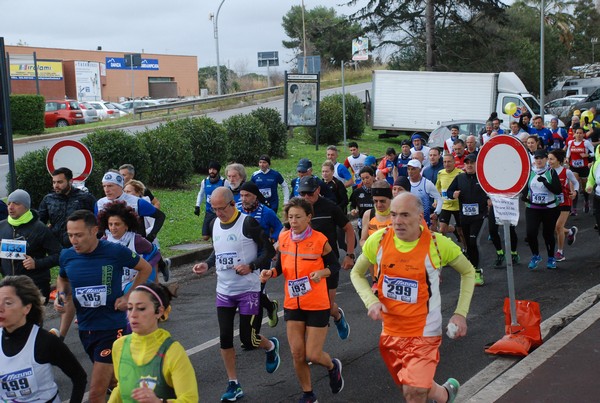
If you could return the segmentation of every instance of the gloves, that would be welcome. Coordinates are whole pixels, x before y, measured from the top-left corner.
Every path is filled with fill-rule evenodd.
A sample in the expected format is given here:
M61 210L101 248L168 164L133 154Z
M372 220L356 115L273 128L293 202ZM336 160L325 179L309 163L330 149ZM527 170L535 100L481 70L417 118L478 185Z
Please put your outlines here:
M150 234L147 234L146 238L148 241L148 242L152 243L156 238L156 234L152 233L148 233Z
M545 176L538 176L537 180L540 182L545 183L547 183L547 180Z
M201 215L200 214L200 206L195 206L194 213L197 216Z

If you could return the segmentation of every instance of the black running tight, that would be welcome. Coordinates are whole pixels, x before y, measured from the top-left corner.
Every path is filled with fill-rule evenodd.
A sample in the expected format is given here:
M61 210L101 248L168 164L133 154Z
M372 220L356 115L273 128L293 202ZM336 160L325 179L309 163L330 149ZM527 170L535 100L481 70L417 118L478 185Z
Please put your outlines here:
M237 307L217 307L217 312L220 331L220 349L229 349L233 347L234 323ZM259 346L261 339L257 329L257 322L260 329L260 321L256 319L256 315L245 315L239 314L240 320L239 318L240 339L243 346L247 349L257 348Z
M496 222L493 207L489 207L488 212L488 222L489 234L492 242L494 246L497 251L502 249L501 238L499 234L499 226ZM515 226L511 225L510 228L510 234L511 252L516 252L517 250L518 238L516 233Z
M461 226L465 240L466 240L467 257L471 263L476 269L479 268L479 254L477 242L479 233L483 224L483 219L477 219L473 221L467 221L461 218Z
M542 209L526 208L526 231L528 244L533 255L539 255L538 234L540 223L542 226L542 234L545 244L548 257L554 257L555 239L555 234L554 236L556 222L560 214L559 208L546 208Z

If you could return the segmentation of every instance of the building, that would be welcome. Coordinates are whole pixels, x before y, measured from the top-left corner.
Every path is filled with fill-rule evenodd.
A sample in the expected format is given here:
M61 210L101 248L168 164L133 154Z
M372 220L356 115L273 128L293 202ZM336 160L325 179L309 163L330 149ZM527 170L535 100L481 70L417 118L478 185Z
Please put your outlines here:
M84 50L49 48L22 46L6 46L6 51L10 62L11 94L36 94L39 84L39 93L47 99L64 99L65 97L82 101L96 100L119 101L132 97L169 98L195 96L199 95L197 56L153 54L143 54L133 56L134 68L129 67L125 59L127 52L118 52L98 50ZM37 61L38 78L36 82L33 52Z

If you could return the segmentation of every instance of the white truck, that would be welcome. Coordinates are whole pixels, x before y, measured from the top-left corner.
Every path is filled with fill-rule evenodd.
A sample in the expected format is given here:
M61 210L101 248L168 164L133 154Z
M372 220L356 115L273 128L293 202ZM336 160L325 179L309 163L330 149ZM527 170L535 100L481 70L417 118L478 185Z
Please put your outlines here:
M511 101L519 107L525 105L533 115L540 114L540 106L538 100L530 94L516 74L512 72L488 73L438 72L380 70L373 71L371 102L371 118L372 128L385 130L390 135L420 133L428 134L439 126L441 122L465 120L485 120L495 111L506 126L512 120L519 119L504 113L504 106ZM552 115L545 115L545 121L549 121Z

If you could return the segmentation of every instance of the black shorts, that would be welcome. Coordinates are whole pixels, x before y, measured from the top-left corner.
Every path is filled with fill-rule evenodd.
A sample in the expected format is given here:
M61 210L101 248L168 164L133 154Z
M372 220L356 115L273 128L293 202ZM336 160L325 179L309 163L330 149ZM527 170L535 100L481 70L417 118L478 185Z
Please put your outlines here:
M93 363L98 362L112 364L112 347L115 340L126 334L126 328L120 329L89 331L79 330L79 336L85 351Z
M202 228L202 235L205 236L209 236L210 234L210 227L209 229L210 224L213 220L217 218L216 214L212 212L205 212L205 215Z
M574 167L570 166L569 169L573 172L578 174L580 178L587 178L590 172L589 167L585 166L586 167Z
M568 205L564 205L562 206L558 206L559 211L565 211L570 212L572 208L573 207Z
M329 322L330 313L330 309L312 311L299 309L295 310L288 309L284 309L284 321L296 321L305 322L306 326L322 328L328 326Z
M333 289L337 289L339 284L339 279L340 273L339 271L335 273L333 273L328 277L326 279L327 285L327 289L329 290Z
M446 210L443 209L438 217L438 221L442 223L449 224L450 224L450 221L451 217L454 217L456 226L460 228L460 211L458 210L454 211Z

